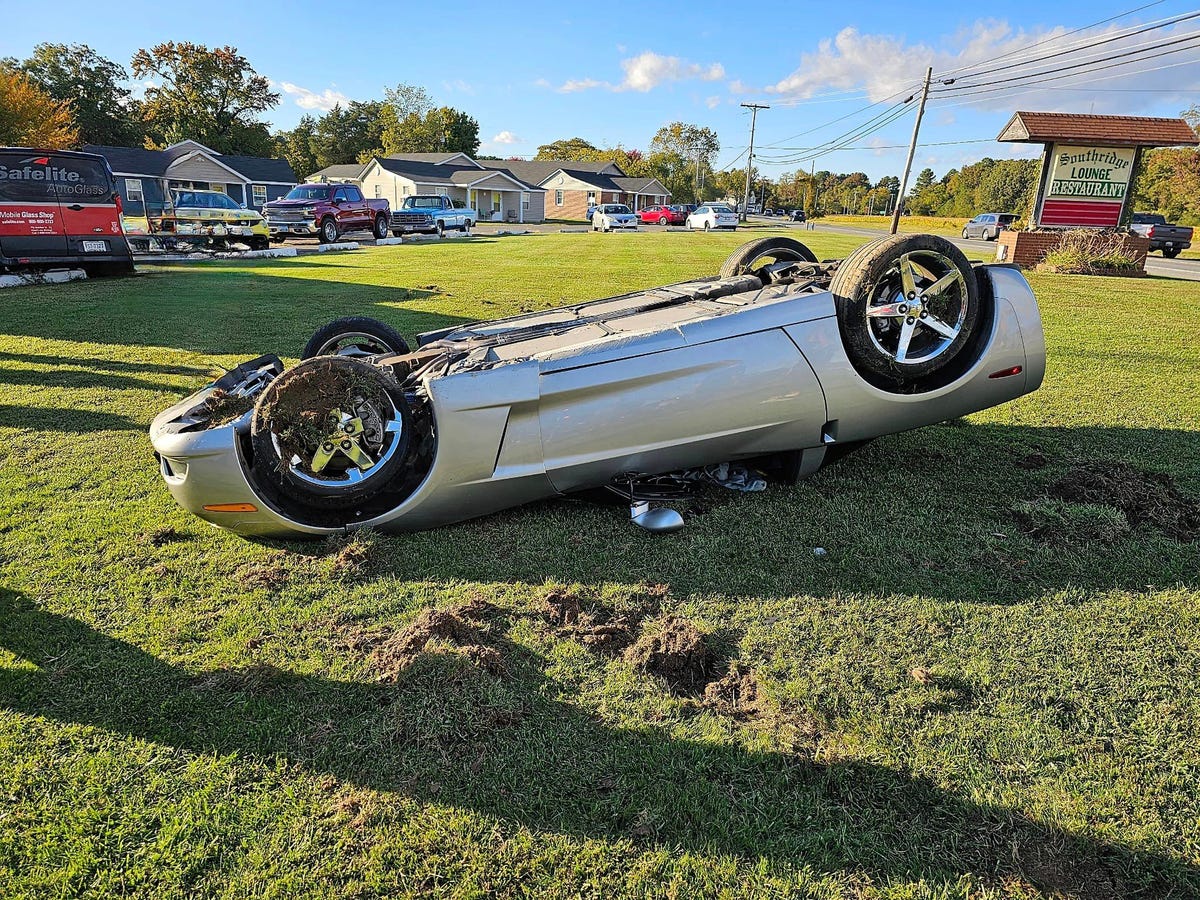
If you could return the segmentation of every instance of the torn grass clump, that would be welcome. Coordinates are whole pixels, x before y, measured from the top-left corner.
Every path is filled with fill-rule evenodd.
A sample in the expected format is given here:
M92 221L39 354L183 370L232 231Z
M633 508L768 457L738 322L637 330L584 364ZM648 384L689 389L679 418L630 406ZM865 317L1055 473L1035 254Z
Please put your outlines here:
M1191 542L1200 538L1200 502L1185 496L1179 491L1171 477L1165 474L1141 471L1124 462L1102 460L1078 464L1049 487L1049 497L1069 503L1109 507L1120 511L1131 526L1151 526L1180 541Z
M703 634L688 619L672 616L665 620L660 628L644 635L625 652L625 660L641 670L662 677L673 691L694 695L703 691L709 682L715 660Z

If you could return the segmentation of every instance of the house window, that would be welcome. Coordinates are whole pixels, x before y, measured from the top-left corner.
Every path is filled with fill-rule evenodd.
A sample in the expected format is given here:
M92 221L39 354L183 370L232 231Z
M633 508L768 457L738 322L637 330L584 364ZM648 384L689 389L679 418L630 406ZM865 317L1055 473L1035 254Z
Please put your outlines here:
M142 183L141 179L126 178L125 181L127 200L131 202L142 202L144 199L142 191Z
M254 206L263 206L267 201L267 191L265 185L252 185L252 202Z
M224 183L211 183L210 188L214 191L222 192L223 193L227 193L226 186Z
M377 181L374 186L374 194L376 199L382 198L382 185Z
M594 206L596 203L596 191L587 191L587 201L589 206Z
M555 205L559 207L563 206L563 190L555 190Z
M530 206L530 195L526 192L521 192L521 205L523 210L529 210Z

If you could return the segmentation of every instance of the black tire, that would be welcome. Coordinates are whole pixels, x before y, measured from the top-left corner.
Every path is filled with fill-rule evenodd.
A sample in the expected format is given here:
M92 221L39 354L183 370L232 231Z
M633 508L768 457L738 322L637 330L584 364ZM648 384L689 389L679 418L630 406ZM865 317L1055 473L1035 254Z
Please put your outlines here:
M703 225L703 229L706 233L711 231L711 226L710 222L706 220Z
M301 355L301 359L308 359L324 355L365 356L383 353L409 353L409 346L401 334L386 323L367 317L344 317L333 321L318 329L306 344ZM362 337L362 342L349 346L358 347L358 351L347 349L330 354L339 340L350 341Z
M466 219L462 230L465 233L469 232L474 225L474 223L470 219Z
M383 215L379 215L375 218L373 232L376 239L383 239L387 238L389 231L389 227L387 217Z
M269 248L270 244L270 240L267 236L255 235L250 237L249 245L251 250L264 250Z
M339 236L339 232L336 220L328 216L321 221L319 232L319 241L322 243L332 243L336 242Z
M435 232L439 238L443 237L445 232L445 224L443 220L438 220L435 225Z
M965 227L962 231L961 236L963 240L969 239L969 235L968 231Z
M659 218L658 223L661 226L667 226L669 223L668 217L663 216Z
M814 253L802 243L794 239L786 237L772 237L751 241L734 251L724 262L719 271L719 278L730 278L753 271L754 262L772 260L777 262L790 261L817 264L818 260Z
M400 387L386 379L379 369L361 361L343 357L321 357L302 362L278 377L262 392L256 404L251 424L252 466L255 476L293 500L314 509L343 510L360 506L385 490L406 465L413 428L413 417ZM338 474L351 468L329 470L320 474L304 471L303 464L295 465L280 448L280 439L273 427L272 416L278 416L281 395L299 389L306 379L318 378L326 382L337 377L354 378L354 384L369 385L375 396L354 409L362 418L364 409L375 409L381 420L385 414L391 422L399 421L399 431L384 430L379 438L380 449L367 455L376 457L374 466L361 472L357 479L338 479ZM366 446L366 437L378 429L378 423L367 420L361 440ZM329 411L314 409L314 413L323 414Z
M934 375L953 365L971 341L983 311L979 286L972 268L963 253L945 238L920 234L891 236L866 244L841 263L830 285L848 358L859 372L880 387L899 390L920 389ZM911 296L904 291L900 266L907 259L916 289ZM926 295L920 292L942 279L949 281L938 294Z
M1169 259L1173 259L1177 257L1181 251L1178 249L1163 249L1162 254L1163 258Z

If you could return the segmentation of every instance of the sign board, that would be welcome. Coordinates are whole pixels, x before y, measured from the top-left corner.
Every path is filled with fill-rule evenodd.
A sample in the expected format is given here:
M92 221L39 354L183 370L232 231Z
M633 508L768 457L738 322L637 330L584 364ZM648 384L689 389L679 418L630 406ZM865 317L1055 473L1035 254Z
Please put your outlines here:
M1083 146L1055 143L1049 146L1048 172L1037 222L1041 226L1117 227L1126 200L1137 151L1134 147Z

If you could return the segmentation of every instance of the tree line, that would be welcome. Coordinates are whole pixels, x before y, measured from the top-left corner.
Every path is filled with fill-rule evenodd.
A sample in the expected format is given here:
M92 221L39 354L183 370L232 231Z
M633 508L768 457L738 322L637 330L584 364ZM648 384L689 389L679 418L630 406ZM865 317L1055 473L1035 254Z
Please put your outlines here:
M304 116L295 128L273 132L261 116L277 106L281 96L237 49L229 46L213 48L188 42L166 42L134 53L128 68L101 56L86 44L38 44L27 59L0 58L0 144L68 149L90 144L160 148L191 138L221 153L266 157L283 156L301 177L328 165L361 161L372 155L397 152L460 151L474 154L479 146L479 124L464 111L437 105L423 88L402 84L385 92L385 100L339 104L321 116ZM135 97L128 85L131 76L145 85L142 97Z
M92 144L161 148L191 138L221 153L285 158L301 178L329 165L363 162L376 155L440 151L479 154L479 123L465 111L438 105L423 87L401 84L385 91L384 100L350 101L319 115L305 115L293 129L273 131L261 116L277 106L281 96L236 48L169 41L135 53L127 68L100 55L85 44L40 43L26 59L0 58L0 145L66 148ZM628 175L658 178L677 202L740 201L746 192L743 169L714 170L721 143L713 129L675 121L658 129L645 150L599 147L578 136L541 145L536 158L617 162ZM989 210L1028 216L1039 174L1039 161L985 159L937 177L930 167L919 172L904 206L910 214L962 217ZM751 171L752 195L769 207L804 208L810 216L834 213L884 213L892 210L900 184L893 175L873 181L863 172L798 171L770 179ZM1187 224L1200 224L1200 153L1194 148L1161 148L1144 153L1133 185L1135 206ZM1200 134L1199 104L1181 113ZM127 86L131 76L145 85L140 98Z

